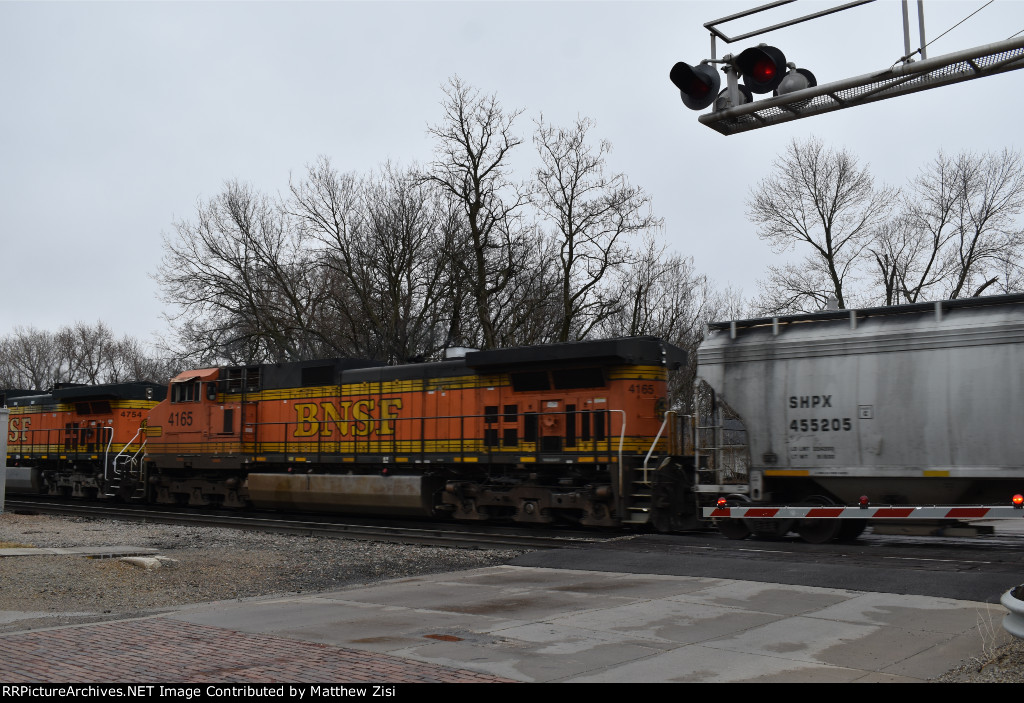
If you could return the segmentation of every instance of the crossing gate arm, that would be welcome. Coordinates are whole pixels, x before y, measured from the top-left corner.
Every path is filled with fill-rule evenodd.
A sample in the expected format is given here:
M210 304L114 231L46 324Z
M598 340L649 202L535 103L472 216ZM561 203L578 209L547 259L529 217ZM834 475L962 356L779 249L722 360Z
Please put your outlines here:
M822 506L790 506L772 507L745 506L720 508L707 506L702 510L704 518L759 519L883 519L887 520L900 519L914 520L919 519L1003 519L1024 517L1024 509L1011 506L883 506L863 508L857 507Z

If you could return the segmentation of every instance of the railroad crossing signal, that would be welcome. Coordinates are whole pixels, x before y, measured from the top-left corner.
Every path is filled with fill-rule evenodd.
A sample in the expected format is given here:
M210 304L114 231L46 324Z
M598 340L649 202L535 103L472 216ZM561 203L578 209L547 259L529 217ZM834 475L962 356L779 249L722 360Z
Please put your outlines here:
M918 4L921 46L911 53L908 0L903 0L904 56L896 64L871 73L818 85L813 74L786 61L780 49L763 45L745 50L734 58L731 54L716 60L716 38L731 43L874 2L870 0L853 0L780 23L733 36L724 33L719 25L774 9L796 0L775 0L755 8L705 23L704 27L711 32L711 57L694 66L679 62L673 68L669 77L680 90L685 106L697 110L713 105L711 112L699 116L699 122L725 135L729 135L944 86L1024 68L1024 37L1016 35L1010 39L936 57L927 57L922 2ZM728 88L709 100L709 93L714 93L721 83L706 76L714 71L709 64L722 64L728 80ZM773 96L754 101L752 95L771 92ZM686 77L699 76L700 85ZM912 60L919 53L920 60Z
M795 64L787 64L785 56L777 47L762 44L747 49L735 57L729 55L718 61L706 60L695 66L681 62L675 63L670 72L670 80L680 91L683 104L694 110L701 110L714 104L716 111L726 109L751 102L754 94L772 93L777 96L815 86L817 81L809 70L796 68ZM726 90L719 93L721 81L717 71L710 63L722 63L730 84ZM735 81L741 77L744 85L740 86Z

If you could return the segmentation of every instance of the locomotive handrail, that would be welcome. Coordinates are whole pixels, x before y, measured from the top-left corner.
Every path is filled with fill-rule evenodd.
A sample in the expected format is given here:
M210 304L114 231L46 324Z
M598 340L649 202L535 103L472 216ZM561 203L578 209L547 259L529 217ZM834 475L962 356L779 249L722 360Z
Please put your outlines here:
M104 453L104 478L106 482L108 480L107 473L110 448L112 444L114 435L114 429L112 425L103 425L103 430L110 429L110 437L107 443Z
M650 486L651 484L647 473L652 469L647 465L665 428L668 424L670 419L675 420L682 418L692 419L694 415L680 415L675 411L670 410L665 412L665 418L654 439L645 457L642 469L643 473L643 477L642 484ZM674 450L671 437L669 439L669 454L672 454ZM684 438L682 450L685 451L685 440Z
M143 432L144 428L140 427L131 439L115 456L112 463L108 462L109 449L113 439L113 427L110 427L111 431L111 437L108 443L107 450L104 456L104 474L105 486L110 487L112 477L108 476L108 472L116 472L116 462L139 436ZM133 457L133 459L139 455L145 446L145 441ZM109 492L105 495L112 496Z
M607 412L612 413L622 413L622 420L620 432L620 437L618 453L618 461L617 465L619 489L618 494L619 501L623 500L625 493L623 462L623 450L627 416L625 410L615 409L608 409Z
M648 474L649 468L648 463L666 426L669 422L670 416L675 416L677 412L669 410L665 413L663 422L660 427L645 457L642 468L643 476L642 483L645 485L650 485Z

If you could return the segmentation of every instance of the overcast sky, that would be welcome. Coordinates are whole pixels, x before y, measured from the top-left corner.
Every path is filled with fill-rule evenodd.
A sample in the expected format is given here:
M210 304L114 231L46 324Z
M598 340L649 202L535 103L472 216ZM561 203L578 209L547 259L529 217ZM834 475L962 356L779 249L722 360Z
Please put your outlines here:
M161 235L172 233L175 220L193 218L197 202L216 195L226 180L237 179L268 193L285 192L289 176L324 154L341 170L365 173L388 159L403 165L429 162L433 152L426 125L440 121L441 84L454 75L524 113L519 121L523 166L529 164L531 123L542 111L546 120L567 125L582 115L597 121L595 135L614 144L609 164L649 192L669 245L692 258L720 286L731 285L753 296L768 264L783 261L761 242L745 216L744 200L791 139L813 135L858 154L881 182L901 185L943 149L950 153L1020 148L1023 72L1018 71L725 138L699 123L667 78L670 67L679 60L695 63L711 54L705 22L757 6L760 2L219 2L0 2L0 222L6 279L0 312L0 336L19 324L53 330L68 323L101 321L146 341L166 329L158 287L151 277L161 259ZM790 61L814 71L820 84L887 68L903 54L902 5L895 0L878 2L727 47L719 42L718 56L763 41L782 47ZM998 0L928 47L929 57L1003 40L1024 29L1024 1ZM925 20L929 41L984 5L985 1L925 0ZM764 15L761 27L839 3L802 0ZM914 43L917 47L916 2L910 3ZM723 28L735 36L748 26L735 24Z

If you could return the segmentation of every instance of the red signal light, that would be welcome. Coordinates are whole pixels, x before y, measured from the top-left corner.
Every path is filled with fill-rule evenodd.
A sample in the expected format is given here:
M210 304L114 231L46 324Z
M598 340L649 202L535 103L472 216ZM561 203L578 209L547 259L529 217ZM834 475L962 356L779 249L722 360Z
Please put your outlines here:
M1024 495L1020 494L1015 494L1012 499L1012 503L1014 507L1019 509L1024 507Z
M717 508L719 509L723 509L727 507L727 500L724 498L719 498L717 501Z
M777 68L772 62L763 60L755 63L751 69L751 73L758 82L769 82L777 73Z
M870 503L868 498L866 495L862 495L859 499L858 504L860 508L868 508Z
M749 48L740 53L733 62L736 69L742 77L745 85L752 93L759 94L771 92L779 86L785 76L787 66L785 57L782 51L775 47L762 44L756 47Z

